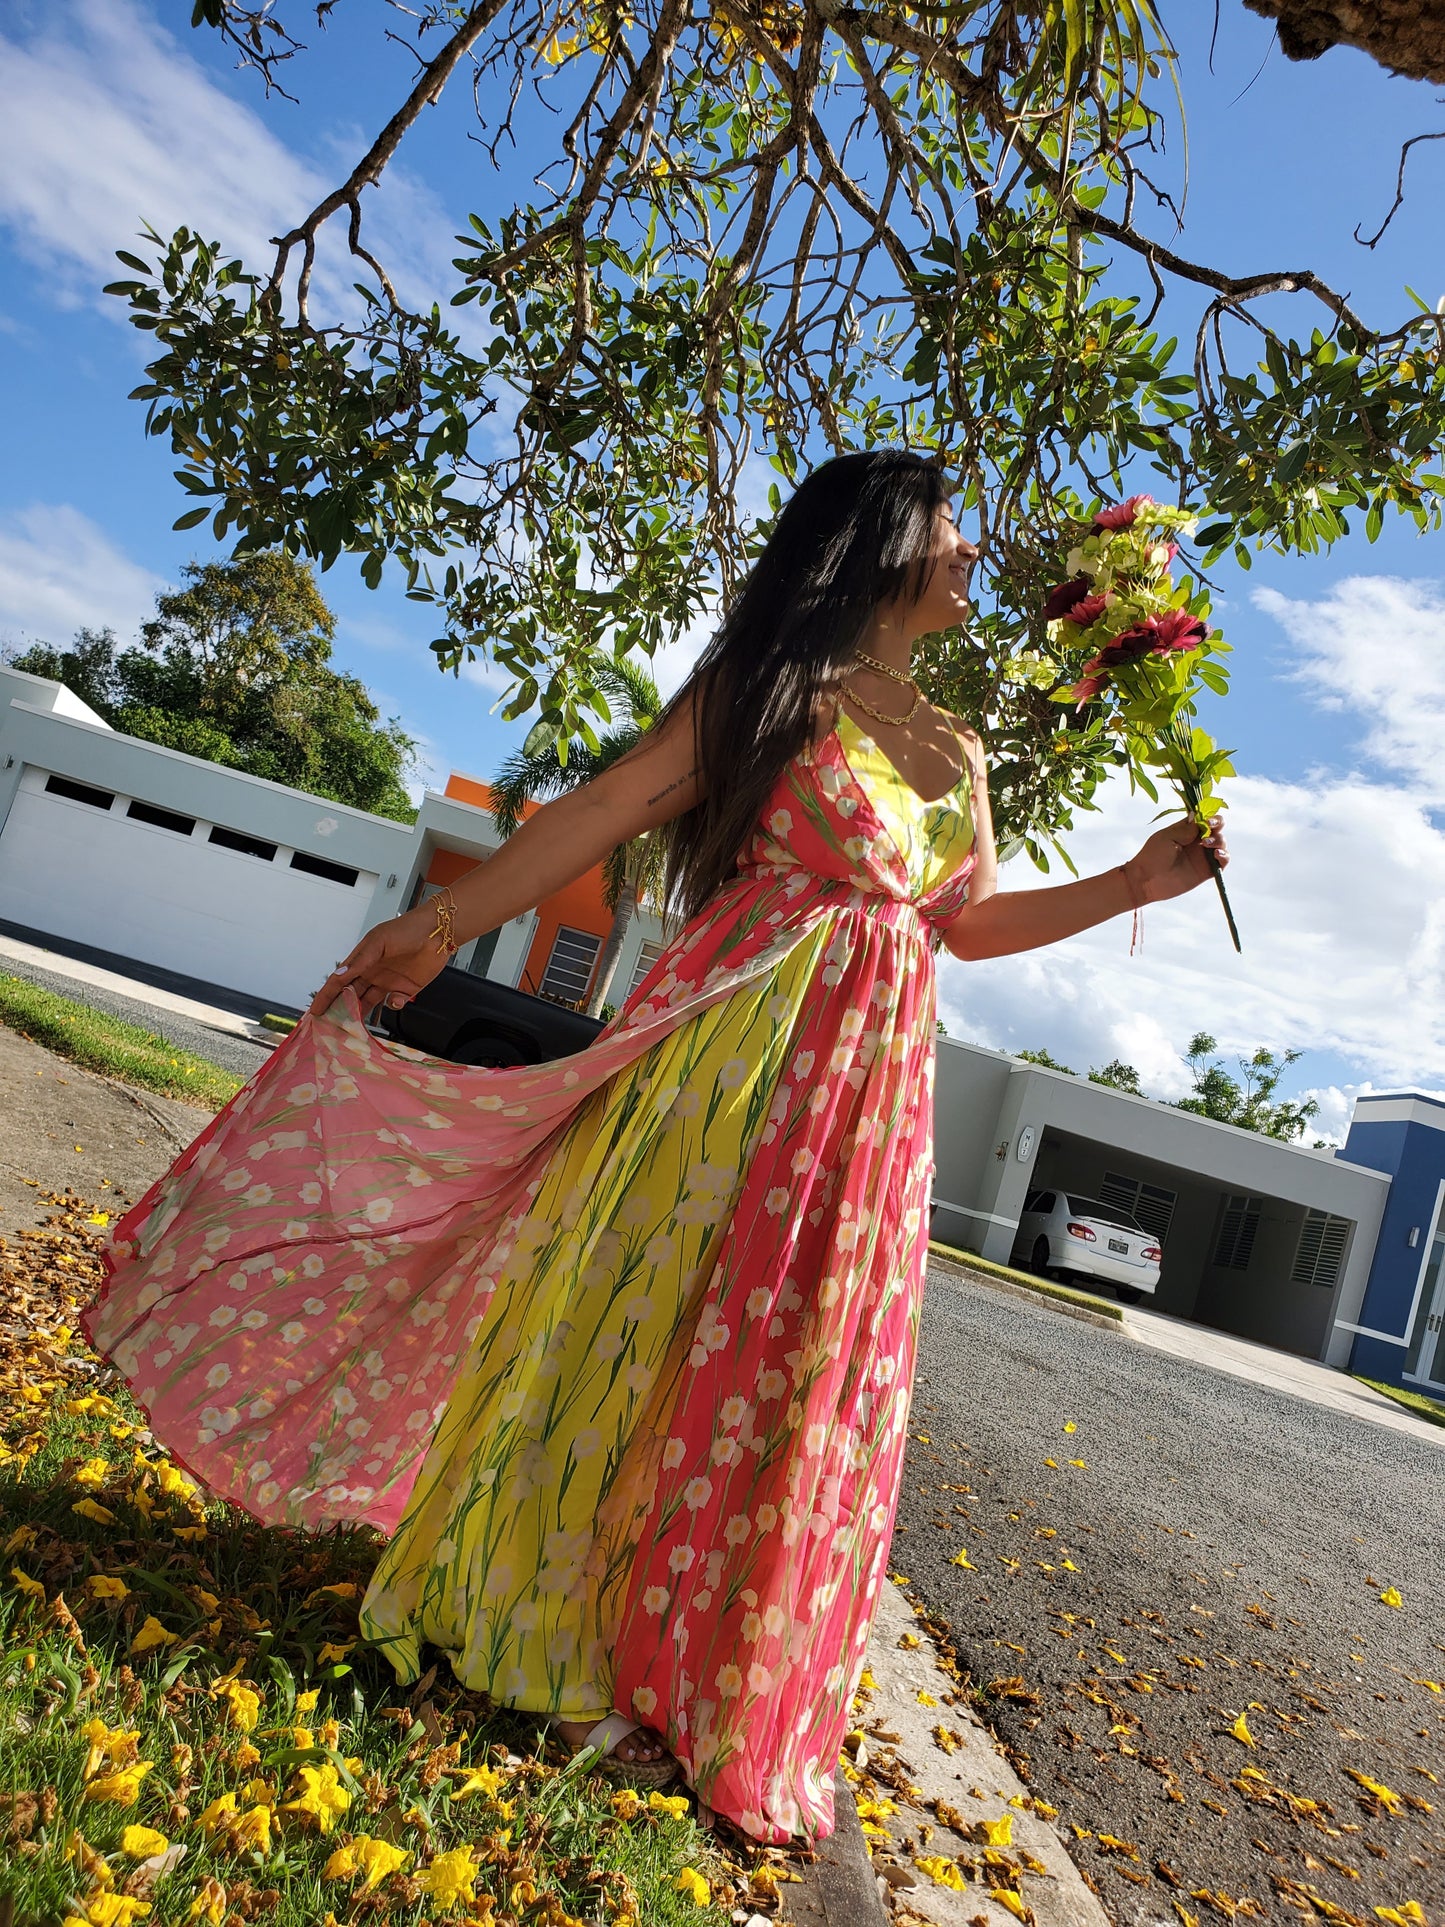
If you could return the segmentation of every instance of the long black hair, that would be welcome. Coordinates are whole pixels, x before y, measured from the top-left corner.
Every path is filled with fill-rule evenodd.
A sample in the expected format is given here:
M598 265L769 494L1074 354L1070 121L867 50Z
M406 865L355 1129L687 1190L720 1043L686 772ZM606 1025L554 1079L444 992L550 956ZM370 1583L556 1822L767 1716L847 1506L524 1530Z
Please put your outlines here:
M931 573L937 514L946 497L945 479L936 461L910 451L869 451L830 459L805 478L783 508L769 538L728 613L668 711L696 692L695 745L704 798L666 827L665 897L669 910L685 919L695 915L727 881L781 771L811 738L819 697L840 684L880 605L898 596L920 597Z

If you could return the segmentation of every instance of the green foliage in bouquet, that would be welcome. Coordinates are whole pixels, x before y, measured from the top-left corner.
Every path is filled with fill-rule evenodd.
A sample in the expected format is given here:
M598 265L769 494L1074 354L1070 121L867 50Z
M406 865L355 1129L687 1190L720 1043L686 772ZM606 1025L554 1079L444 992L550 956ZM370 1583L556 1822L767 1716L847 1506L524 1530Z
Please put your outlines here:
M1225 805L1216 786L1234 772L1229 756L1195 720L1195 700L1202 689L1221 696L1227 691L1226 642L1210 631L1208 592L1186 575L1176 583L1169 569L1178 549L1172 536L1192 536L1198 517L1140 495L1099 511L1066 561L1071 578L1050 595L1043 610L1058 663L1078 672L1071 686L1050 689L1051 701L1073 705L1087 740L1094 733L1115 735L1124 747L1130 784L1158 801L1154 771L1175 790L1189 813L1205 832ZM1217 861L1210 861L1236 950L1240 942Z

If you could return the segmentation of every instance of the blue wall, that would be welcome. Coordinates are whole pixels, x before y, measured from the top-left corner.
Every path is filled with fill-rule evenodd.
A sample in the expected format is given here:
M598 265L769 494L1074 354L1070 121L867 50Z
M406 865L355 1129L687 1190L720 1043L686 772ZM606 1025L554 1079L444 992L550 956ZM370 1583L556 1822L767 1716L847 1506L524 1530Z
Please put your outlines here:
M1445 1103L1414 1095L1391 1100L1396 1105L1406 1101L1439 1113L1440 1129L1415 1120L1371 1121L1369 1099L1360 1099L1341 1157L1391 1175L1392 1181L1363 1303L1353 1322L1408 1341L1412 1300L1426 1260L1440 1181L1445 1178ZM1350 1370L1374 1379L1404 1386L1406 1343L1389 1343L1357 1333L1351 1355ZM1407 1242L1410 1229L1419 1226L1419 1241L1413 1249ZM1424 1317L1426 1308L1422 1303L1416 1316Z

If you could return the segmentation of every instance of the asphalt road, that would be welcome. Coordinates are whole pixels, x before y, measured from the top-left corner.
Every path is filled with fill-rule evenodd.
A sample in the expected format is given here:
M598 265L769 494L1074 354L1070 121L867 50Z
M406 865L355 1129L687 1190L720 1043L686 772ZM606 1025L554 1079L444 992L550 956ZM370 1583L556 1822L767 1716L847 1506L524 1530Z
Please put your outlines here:
M270 1050L232 1032L216 1029L186 1016L23 961L0 956L0 975L16 976L79 1003L136 1024L159 1035L177 1047L210 1060L244 1079L250 1077Z
M1173 1358L1112 1332L934 1274L926 1300L906 1475L892 1565L947 1625L987 1717L1037 1796L1059 1809L1057 1825L1112 1916L1123 1924L1247 1918L1377 1923L1375 1908L1417 1901L1430 1927L1445 1924L1445 1696L1422 1682L1445 1684L1445 1448L1265 1388ZM1250 1744L1230 1731L1242 1714Z

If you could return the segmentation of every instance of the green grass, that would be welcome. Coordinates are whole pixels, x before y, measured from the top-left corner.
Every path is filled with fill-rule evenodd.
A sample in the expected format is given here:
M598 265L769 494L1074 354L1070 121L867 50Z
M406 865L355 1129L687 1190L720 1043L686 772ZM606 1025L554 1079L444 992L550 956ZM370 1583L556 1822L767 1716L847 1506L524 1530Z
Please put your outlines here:
M1385 1382L1377 1381L1358 1374L1352 1374L1359 1382L1384 1395L1419 1416L1434 1424L1445 1426L1445 1404L1426 1395Z
M399 1687L387 1663L356 1637L356 1612L380 1542L365 1530L318 1535L263 1527L236 1509L208 1501L169 1462L124 1394L66 1366L86 1350L70 1328L97 1270L85 1205L67 1196L48 1227L0 1250L0 1712L0 1896L0 1920L21 1927L112 1917L94 1904L107 1885L150 1903L149 1927L174 1927L198 1916L213 1926L259 1916L271 1927L319 1927L327 1917L368 1927L721 1927L777 1852L743 1845L729 1859L689 1813L629 1799L569 1758L538 1722L456 1685L444 1661L414 1689ZM384 1843L407 1857L369 1893L332 1859L355 1838ZM438 1858L468 1848L479 1857L474 1895L453 1907L427 1888ZM129 1805L115 1802L90 1756L90 1740L111 1735L116 1767L151 1762ZM153 1829L184 1852L175 1866L149 1876L121 1844L132 1826ZM317 1773L330 1781L328 1830L303 1807ZM677 1883L689 1869L712 1885L704 1905ZM77 1501L101 1506L111 1522L76 1514ZM452 1797L483 1766L482 1783ZM229 1820L213 1803L234 1799Z
M216 1110L240 1089L243 1081L210 1060L183 1051L155 1033L12 976L0 975L0 1023L83 1067L152 1091Z
M953 1247L930 1238L928 1249L967 1268L1002 1279L1041 1295L1080 1306L1108 1317L1122 1323L1123 1310L1119 1303L986 1259L975 1253Z

